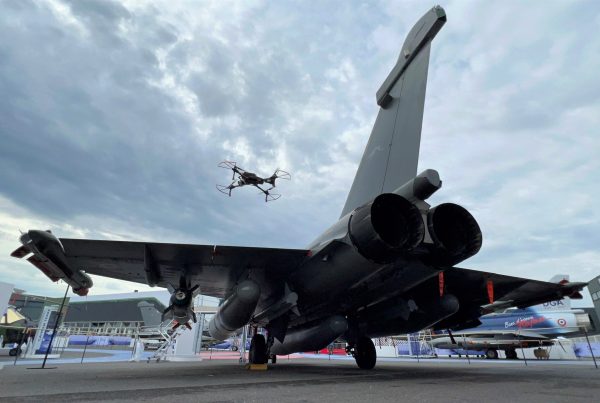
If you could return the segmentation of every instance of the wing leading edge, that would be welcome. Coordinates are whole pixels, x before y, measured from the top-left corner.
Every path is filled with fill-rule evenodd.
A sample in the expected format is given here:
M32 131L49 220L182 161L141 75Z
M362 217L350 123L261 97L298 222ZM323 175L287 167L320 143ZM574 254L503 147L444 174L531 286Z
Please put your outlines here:
M62 279L69 283L74 276L83 272L91 274L163 287L179 283L182 274L200 286L201 294L222 298L227 294L238 281L250 271L263 271L272 278L284 277L297 267L307 255L308 251L299 249L286 249L207 245L73 239L63 238L58 239L44 231L30 231L26 234L28 242L14 252L12 256L21 258L30 253L39 264L34 264L54 281ZM75 290L80 286L71 284Z

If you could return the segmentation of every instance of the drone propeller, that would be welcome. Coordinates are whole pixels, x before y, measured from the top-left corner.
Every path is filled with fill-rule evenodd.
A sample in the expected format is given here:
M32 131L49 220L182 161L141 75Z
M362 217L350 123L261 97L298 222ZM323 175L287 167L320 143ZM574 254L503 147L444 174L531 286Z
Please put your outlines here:
M271 176L264 181L274 186L275 186L275 180L278 179L282 179L289 180L291 179L291 175L289 173L278 168Z
M280 194L272 193L269 191L275 188L275 186L273 186L266 190L257 185L254 185L260 190L259 194L263 193L265 196L265 202L272 201L279 199L281 196Z
M282 169L277 168L273 175L275 178L280 179L291 180L291 175L286 171L280 170Z
M265 202L272 201L279 199L281 196L280 194L270 193L269 193L265 195Z
M216 187L218 191L231 197L231 192L234 187L235 189L235 186L231 185L227 186L219 185L217 183Z
M234 161L228 161L226 160L219 163L218 166L219 167L227 169L233 169L237 167L236 162Z

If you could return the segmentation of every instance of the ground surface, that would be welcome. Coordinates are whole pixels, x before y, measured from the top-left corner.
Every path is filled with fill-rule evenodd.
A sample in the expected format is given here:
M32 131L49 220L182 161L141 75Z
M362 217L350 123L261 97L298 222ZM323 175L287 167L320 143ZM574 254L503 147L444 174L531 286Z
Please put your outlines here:
M289 401L317 402L328 401L359 402L371 401L436 402L480 401L495 402L519 401L534 402L593 402L600 394L600 372L589 362L532 362L526 367L523 362L472 360L470 364L461 360L380 362L373 371L360 371L352 361L312 359L281 360L267 371L247 371L234 360L218 360L189 363L135 363L65 364L51 370L29 369L25 366L5 366L0 372L0 398L1 402L20 401L96 401L103 400L126 401L212 401L216 402Z

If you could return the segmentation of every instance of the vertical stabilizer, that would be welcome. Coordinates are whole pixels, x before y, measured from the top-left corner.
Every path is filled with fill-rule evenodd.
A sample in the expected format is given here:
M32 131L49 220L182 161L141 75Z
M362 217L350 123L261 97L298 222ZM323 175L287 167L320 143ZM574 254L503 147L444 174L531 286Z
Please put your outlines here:
M551 301L531 307L534 311L552 311L571 310L571 300L568 296L558 300ZM554 283L565 284L569 282L570 276L567 274L559 274L553 276L548 282Z
M342 212L342 216L382 193L393 191L415 177L417 168L429 59L431 41L446 21L446 14L440 6L436 6L424 15L410 31L403 45L398 61L378 91L376 97L380 110L345 205Z

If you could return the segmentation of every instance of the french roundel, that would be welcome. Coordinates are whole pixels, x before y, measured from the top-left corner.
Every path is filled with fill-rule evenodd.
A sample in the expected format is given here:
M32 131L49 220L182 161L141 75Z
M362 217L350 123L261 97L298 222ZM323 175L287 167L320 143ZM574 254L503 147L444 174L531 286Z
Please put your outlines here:
M561 318L557 320L558 325L562 327L565 327L567 323L567 321L565 319Z

